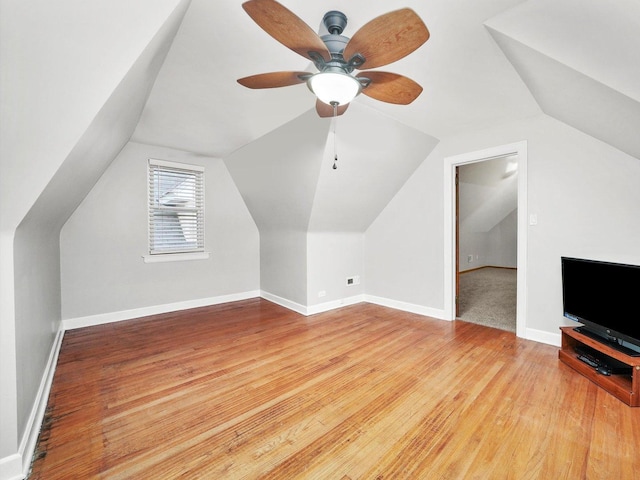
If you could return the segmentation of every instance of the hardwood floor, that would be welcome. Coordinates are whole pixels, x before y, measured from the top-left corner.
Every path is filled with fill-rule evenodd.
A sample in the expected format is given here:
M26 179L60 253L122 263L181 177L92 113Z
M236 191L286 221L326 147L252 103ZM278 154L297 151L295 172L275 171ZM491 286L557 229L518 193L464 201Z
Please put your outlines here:
M32 471L31 479L106 478L110 479L231 478L295 479L493 479L632 479L640 473L640 409L628 407L557 360L558 348L516 338L512 333L463 322L444 322L368 304L361 304L306 318L259 298L217 306L66 332Z

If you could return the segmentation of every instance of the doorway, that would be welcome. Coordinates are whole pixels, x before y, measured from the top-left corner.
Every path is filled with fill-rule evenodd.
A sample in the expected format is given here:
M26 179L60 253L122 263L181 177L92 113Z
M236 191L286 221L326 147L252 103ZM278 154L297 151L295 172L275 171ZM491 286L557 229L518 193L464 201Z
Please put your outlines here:
M518 163L516 155L507 155L456 166L456 278L456 310L455 317L470 322L514 332L516 328L517 276L517 189Z
M515 156L517 160L517 232L517 292L516 315L516 336L526 338L526 308L527 234L527 145L524 141L479 151L457 155L445 158L444 179L444 295L444 317L449 320L454 320L456 314L457 262L458 258L457 245L458 226L456 220L456 211L458 207L458 202L456 197L455 174L458 167L483 161L510 156Z

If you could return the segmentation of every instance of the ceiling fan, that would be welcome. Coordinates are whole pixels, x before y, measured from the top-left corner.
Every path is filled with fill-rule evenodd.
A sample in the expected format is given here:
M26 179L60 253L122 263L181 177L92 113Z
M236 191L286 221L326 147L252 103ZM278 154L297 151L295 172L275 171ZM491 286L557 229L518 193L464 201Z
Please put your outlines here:
M406 8L390 12L373 19L361 28L350 38L341 35L347 23L347 17L340 11L328 11L322 19L329 33L321 37L297 16L275 0L250 0L242 4L243 8L254 21L271 36L290 49L312 61L318 70L315 74L305 71L291 71L264 73L246 77L236 80L243 86L254 89L275 88L305 83L316 96L316 110L321 117L337 116L345 112L351 100L361 93L380 101L407 106L421 94L422 88L418 83L402 75L380 71L368 71L353 75L353 70L367 70L383 66L401 59L415 50L429 39L429 31L420 18L413 10Z

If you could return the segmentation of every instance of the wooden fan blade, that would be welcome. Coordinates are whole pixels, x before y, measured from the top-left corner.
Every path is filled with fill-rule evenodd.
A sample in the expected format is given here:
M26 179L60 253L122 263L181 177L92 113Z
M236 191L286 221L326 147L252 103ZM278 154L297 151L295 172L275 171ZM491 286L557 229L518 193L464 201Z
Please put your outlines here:
M296 71L286 71L282 72L273 72L249 76L237 80L237 82L246 87L254 89L275 88L294 85L307 82L305 80L300 78L300 75L312 75L308 72Z
M242 4L244 9L253 20L264 30L275 39L295 52L313 61L308 52L317 52L327 61L331 60L331 55L326 46L316 32L297 16L281 4L273 0L250 0Z
M316 109L319 116L323 118L330 117L334 117L334 110L332 106L325 103L317 99L316 104ZM343 114L348 108L349 104L339 105L337 108L337 115L339 116Z
M393 104L406 105L414 101L421 93L423 89L419 84L407 77L393 73L377 71L365 72L357 75L357 78L367 78L371 80L371 84L362 90L362 93L377 100Z
M396 61L411 53L427 41L430 35L428 29L417 14L412 9L404 8L380 16L367 23L355 33L346 46L343 53L344 59L348 61L357 53L365 57L365 63L357 68L361 70L379 67Z

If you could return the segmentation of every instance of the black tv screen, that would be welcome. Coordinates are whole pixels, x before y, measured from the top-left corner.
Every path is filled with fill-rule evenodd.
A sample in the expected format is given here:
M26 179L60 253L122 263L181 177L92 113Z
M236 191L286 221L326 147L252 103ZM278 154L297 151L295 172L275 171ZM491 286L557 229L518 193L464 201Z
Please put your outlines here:
M583 324L588 331L616 344L629 347L635 351L640 351L640 308L638 304L640 289L640 266L590 260L561 257L562 267L563 305L565 317Z

